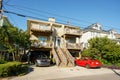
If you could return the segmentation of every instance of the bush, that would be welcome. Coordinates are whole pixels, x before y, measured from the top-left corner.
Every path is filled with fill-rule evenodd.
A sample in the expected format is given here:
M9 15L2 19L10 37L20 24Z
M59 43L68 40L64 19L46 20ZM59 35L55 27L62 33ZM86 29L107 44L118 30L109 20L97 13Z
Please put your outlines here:
M3 64L7 62L8 61L0 60L0 64Z
M120 63L115 64L119 67L120 67Z
M1 64L0 67L0 77L5 77L12 76L16 76L27 73L28 69L28 66L27 65L23 65L19 62L7 62L9 63Z

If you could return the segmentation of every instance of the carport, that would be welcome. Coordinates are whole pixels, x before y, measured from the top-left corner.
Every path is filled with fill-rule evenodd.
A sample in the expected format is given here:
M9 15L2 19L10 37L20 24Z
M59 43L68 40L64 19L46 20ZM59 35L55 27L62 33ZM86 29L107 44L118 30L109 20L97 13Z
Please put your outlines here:
M36 59L38 56L38 55L42 55L43 54L48 55L46 56L50 58L50 51L46 51L38 50L33 50L35 51L30 51L28 54L28 62L30 63L34 63Z

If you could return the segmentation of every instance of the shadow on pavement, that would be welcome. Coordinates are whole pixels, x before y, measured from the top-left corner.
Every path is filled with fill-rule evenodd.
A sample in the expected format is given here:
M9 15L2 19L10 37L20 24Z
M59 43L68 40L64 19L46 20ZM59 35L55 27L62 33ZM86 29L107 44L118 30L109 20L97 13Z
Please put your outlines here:
M111 69L113 72L119 76L120 76L120 73L117 72L113 69Z
M33 65L29 65L28 72L25 74L29 74L30 72L34 71L34 68L30 67Z

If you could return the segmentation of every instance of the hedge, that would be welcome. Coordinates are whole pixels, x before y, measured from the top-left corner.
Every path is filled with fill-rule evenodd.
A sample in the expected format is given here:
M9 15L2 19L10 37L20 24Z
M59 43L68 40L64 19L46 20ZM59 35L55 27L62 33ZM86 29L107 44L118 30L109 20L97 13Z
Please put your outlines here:
M28 69L28 66L26 65L24 65L19 62L8 62L4 64L0 64L0 77L4 77L13 76L23 75L23 74L27 73Z
M8 61L5 61L1 59L0 60L0 64L3 64L7 62Z

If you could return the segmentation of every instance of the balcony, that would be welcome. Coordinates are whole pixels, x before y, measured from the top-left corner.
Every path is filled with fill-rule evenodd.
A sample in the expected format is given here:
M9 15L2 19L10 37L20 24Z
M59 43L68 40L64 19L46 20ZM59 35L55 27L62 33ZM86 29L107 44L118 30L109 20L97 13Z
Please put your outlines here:
M76 43L66 43L67 50L68 49L80 49L81 48L80 44Z
M47 32L51 32L52 30L51 31L51 26L41 25L38 26L37 24L36 26L32 26L31 29L32 31L36 31Z
M74 35L80 35L81 33L82 32L78 29L74 29L66 28L65 30L65 34Z
M31 47L42 48L52 48L52 43L48 42L43 42L35 41L37 42L32 42L31 45Z

